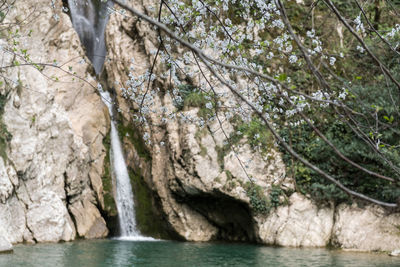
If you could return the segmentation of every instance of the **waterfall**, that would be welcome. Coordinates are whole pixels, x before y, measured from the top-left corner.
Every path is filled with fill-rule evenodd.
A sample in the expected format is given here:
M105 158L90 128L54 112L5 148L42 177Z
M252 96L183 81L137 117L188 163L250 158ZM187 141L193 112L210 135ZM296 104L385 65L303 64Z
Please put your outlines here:
M133 194L129 176L126 164L124 158L121 144L115 124L114 120L111 120L111 164L114 176L116 179L116 201L118 212L121 235L122 238L126 238L130 237L135 238L142 237L136 228ZM104 103L105 103L109 110L110 115L112 116L113 110L112 100L109 93L100 89L100 93Z
M100 0L68 0L68 2L72 23L80 38L81 42L86 49L87 55L94 67L96 74L100 74L103 66L106 54L105 38L104 34L106 25L108 20L108 8L112 4L108 1L104 2Z
M97 74L100 74L103 67L106 51L104 37L104 33L108 18L107 9L110 5L109 1L106 3L100 0L68 0L71 17L73 25L79 36L82 43L86 47L87 54L93 65ZM115 121L111 119L111 164L113 176L116 182L116 202L118 213L121 235L119 239L130 240L155 240L152 238L141 236L136 227L134 204L134 198L127 168ZM99 92L103 101L108 108L111 118L113 117L113 103L109 93L99 87Z

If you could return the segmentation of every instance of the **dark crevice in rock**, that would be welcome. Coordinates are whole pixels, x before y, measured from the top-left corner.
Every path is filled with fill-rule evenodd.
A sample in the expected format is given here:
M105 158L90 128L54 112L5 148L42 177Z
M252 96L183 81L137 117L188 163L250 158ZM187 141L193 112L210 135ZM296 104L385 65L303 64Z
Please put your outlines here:
M66 172L65 171L63 175L64 177L64 188L66 200L65 199L66 204L65 205L67 208L67 210L72 221L76 230L76 237L80 237L79 236L77 229L77 223L73 214L71 210L70 209L70 204L72 204L74 196L68 194L68 177Z
M68 0L62 0L62 6L65 8L63 9L67 11L66 12L70 17L70 13Z
M198 191L198 194L192 195L187 194L185 195L175 195L177 201L186 204L206 218L211 224L218 228L219 231L216 240L227 241L256 242L255 224L252 218L251 210L248 204L239 200L226 195L218 191L215 191L211 193Z
M331 206L333 210L333 216L332 221L333 219L332 227L329 240L327 246L329 247L333 247L335 248L340 246L340 244L336 244L335 238L334 227L335 229L336 220L336 216L337 208L335 204L332 204Z
M218 229L218 233L215 239L220 241L251 242L257 242L256 228L256 224L253 219L252 211L248 203L247 203L216 190L210 192L206 192L194 186L187 185L177 178L169 183L169 188L177 202L186 204L192 209L200 214L212 225ZM187 157L185 159L185 152L183 148L182 156L176 161L180 166L190 176L201 181L196 171L188 167L187 164L191 160L189 151L186 151Z
M101 208L100 206L97 206L98 210L99 210L101 215L104 219L106 223L106 225L109 231L109 236L111 237L115 237L120 236L120 231L119 226L118 215L114 215L112 216L102 209Z

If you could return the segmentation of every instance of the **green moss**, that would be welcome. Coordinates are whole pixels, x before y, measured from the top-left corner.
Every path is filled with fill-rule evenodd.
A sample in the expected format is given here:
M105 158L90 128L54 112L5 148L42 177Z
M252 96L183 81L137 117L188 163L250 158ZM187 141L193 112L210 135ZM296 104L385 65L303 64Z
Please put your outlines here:
M114 216L118 214L115 201L114 199L113 192L112 176L111 172L110 155L110 148L111 144L110 139L110 133L108 133L103 139L103 144L106 150L106 156L104 160L104 172L102 177L103 191L105 211L109 217Z
M184 100L184 105L186 106L197 107L201 107L205 105L207 101L206 96L207 95L199 91L193 91L186 95L185 99Z
M280 197L283 193L282 189L278 186L274 185L273 184L271 190L269 194L269 198L271 206L275 208L279 206L281 204L280 201Z
M134 194L135 202L135 210L137 226L141 233L145 235L152 236L156 238L168 238L168 235L162 226L161 217L157 215L154 208L152 200L152 194L150 190L144 180L140 170L136 171L129 167L129 174L131 181L132 189Z
M206 136L209 132L207 128L208 127L204 127L202 128L197 130L197 132L195 134L195 139L200 142L202 137Z
M7 95L1 95L0 93L0 158L1 156L5 162L7 159L7 152L6 154L7 148L7 143L11 140L12 136L11 135L7 130L6 126L3 121L4 107L7 101Z
M207 148L200 144L200 155L203 157L207 156Z
M273 145L274 140L273 136L263 123L257 118L253 118L249 123L245 123L240 120L236 119L234 123L235 127L235 131L230 138L231 144L235 144L239 142L243 137L247 137L247 142L253 149L260 148L262 153L266 154Z
M232 190L237 187L237 184L235 180L232 180L227 183L227 187L229 191Z
M225 170L225 173L227 177L227 180L232 180L233 179L233 175L232 174L229 170Z
M200 91L199 89L189 84L187 84L178 86L179 93L183 101L174 103L175 107L179 110L183 110L184 107L198 107L199 109L197 115L205 120L215 115L215 99L213 93ZM206 103L212 103L212 108L206 108Z
M251 122L247 123L242 122L241 120L237 118L231 121L233 123L235 131L231 134L229 138L229 142L223 146L216 146L217 160L221 169L224 169L224 157L232 150L232 146L234 146L239 143L242 139L246 137L247 141L253 149L259 148L262 153L266 155L269 150L272 146L274 140L272 135L258 119L253 119Z
M119 123L118 128L119 135L122 141L124 137L127 137L129 141L133 144L139 156L147 162L151 162L151 155L147 149L142 139L139 135L139 131L136 131L133 126L125 126Z
M227 151L228 146L220 147L221 146L217 146L215 147L217 154L217 161L221 169L224 169L224 158L225 154Z

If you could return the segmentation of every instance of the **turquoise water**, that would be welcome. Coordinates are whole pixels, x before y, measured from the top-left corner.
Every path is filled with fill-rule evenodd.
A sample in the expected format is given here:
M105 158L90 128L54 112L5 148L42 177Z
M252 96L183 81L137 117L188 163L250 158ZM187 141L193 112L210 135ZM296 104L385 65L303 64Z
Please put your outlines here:
M111 266L242 266L347 266L367 267L372 266L400 266L400 259L380 254L343 252L335 250L311 249L277 248L245 244L199 243L161 241L157 242L140 242L109 240L97 240L93 241L81 241L66 243L53 244L19 245L15 246L14 254L0 254L0 266L34 266L47 267L70 266L74 267Z

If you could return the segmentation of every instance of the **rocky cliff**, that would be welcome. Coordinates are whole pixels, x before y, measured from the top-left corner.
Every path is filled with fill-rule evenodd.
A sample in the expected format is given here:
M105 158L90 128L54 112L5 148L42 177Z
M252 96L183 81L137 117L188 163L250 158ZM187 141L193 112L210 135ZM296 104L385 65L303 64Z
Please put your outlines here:
M1 149L5 152L0 160L0 225L3 229L8 240L13 243L22 242L52 242L73 240L77 237L93 238L107 236L108 230L99 209L103 206L102 184L103 164L105 153L102 141L108 131L109 116L95 89L87 83L91 81L91 66L82 60L84 53L77 36L72 27L69 16L62 12L61 0L52 5L49 1L16 1L3 23L13 25L8 31L2 31L2 49L1 54L3 66L14 65L14 67L2 69L3 80L0 93L2 98L2 113L1 120L7 139ZM66 74L62 68L74 73L79 73L87 82ZM30 61L36 63L24 65Z
M303 195L296 193L293 179L287 175L280 153L271 145L262 151L253 149L246 138L237 139L234 150L227 146L227 137L235 132L237 125L226 117L201 128L182 119L175 119L166 124L162 120L167 111L177 109L166 89L169 83L158 77L152 89L161 88L152 100L153 111L147 118L150 123L146 127L134 121L138 107L122 96L121 88L130 78L129 73L139 76L147 71L153 62L157 36L153 28L142 21L112 13L106 32L107 58L102 76L103 86L114 93L119 109L119 131L123 141L137 203L137 217L139 226L144 233L193 241L226 240L255 242L272 245L318 247L333 245L347 249L364 250L392 250L400 247L400 215L375 206L319 205ZM70 241L77 237L92 238L107 236L108 231L104 217L115 214L107 151L107 134L109 130L109 115L97 92L93 68L85 58L83 49L67 14L62 11L62 1L28 1L18 1L6 19L9 23L16 23L6 36L1 37L2 47L15 47L18 51L25 50L33 62L51 64L23 66L24 59L16 65L13 53L1 50L2 61L14 67L1 70L4 80L0 90L0 130L3 136L0 144L0 234L12 243L27 242ZM154 1L128 1L143 12L152 13ZM201 107L186 105L180 112L185 116L200 117ZM163 70L162 64L157 64L153 73L160 74ZM148 142L142 139L145 132L149 133Z
M133 171L150 189L153 201L153 206L167 223L168 231L175 233L178 238L194 241L222 240L251 241L270 245L314 247L321 247L332 245L346 249L371 251L380 250L391 250L400 247L400 214L375 206L339 205L315 203L307 197L295 192L294 180L285 174L285 167L280 155L272 145L262 151L253 149L246 137L236 141L234 152L227 144L227 136L232 136L238 127L233 121L222 116L219 121L215 121L202 128L182 119L172 119L165 123L162 119L169 116L168 111L177 110L173 100L166 90L171 84L169 80L161 75L165 69L162 63L156 64L153 70L157 77L151 90L158 90L158 94L152 94L150 102L151 113L146 117L148 124L133 122L138 115L138 106L122 96L123 89L133 77L140 77L152 66L157 48L157 32L145 22L132 17L114 13L110 19L106 35L109 59L106 63L105 68L109 88L116 92L116 100L120 108L121 126L131 131L122 131L128 163ZM201 117L201 106L187 105L179 113L178 118ZM154 16L154 1L129 1L135 8ZM142 137L145 132L149 134L144 142Z

